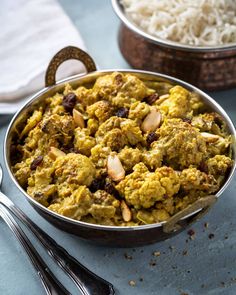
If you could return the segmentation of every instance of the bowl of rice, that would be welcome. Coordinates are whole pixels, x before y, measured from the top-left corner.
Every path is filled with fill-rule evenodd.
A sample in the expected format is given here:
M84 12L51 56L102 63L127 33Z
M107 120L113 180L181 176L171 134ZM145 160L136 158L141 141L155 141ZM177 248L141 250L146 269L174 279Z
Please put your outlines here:
M120 49L123 55L130 65L135 68L159 72L179 78L206 90L219 90L231 88L236 86L236 1L232 0L202 0L198 1L186 0L112 0L113 9L121 20L121 24L118 37Z

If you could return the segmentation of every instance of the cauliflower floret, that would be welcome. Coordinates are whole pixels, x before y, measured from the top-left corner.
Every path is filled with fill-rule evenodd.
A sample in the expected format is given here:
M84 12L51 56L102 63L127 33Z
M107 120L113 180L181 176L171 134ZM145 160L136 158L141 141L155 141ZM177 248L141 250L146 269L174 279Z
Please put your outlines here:
M127 171L131 171L134 166L141 161L141 157L142 155L141 151L137 148L130 148L126 146L126 147L119 152L118 156L122 164L123 168Z
M91 193L90 193L89 189L84 186L79 186L72 194L71 196L65 198L60 202L51 205L47 208L55 212L60 214L74 219L79 220L84 216L88 214L92 203Z
M56 183L60 183L64 182L73 183L80 185L84 185L89 186L94 178L95 176L96 171L94 166L91 160L85 156L80 154L76 154L70 153L66 155L58 157L55 161L54 164L55 172L55 176L54 176Z
M148 114L150 110L150 106L147 104L143 102L135 101L137 102L132 103L130 107L129 114L129 119L138 120L142 120Z
M233 164L233 160L232 160L228 157L224 155L217 155L212 158L211 158L206 161L207 169L209 173L210 174L214 175L217 180L219 176L225 176L225 175L229 169Z
M103 146L102 144L98 144L91 149L91 154L90 158L93 163L94 164L96 168L105 168L107 164L107 159L110 154L111 154L111 150L110 147Z
M208 156L210 157L214 157L212 156L223 154L227 154L227 152L231 143L232 143L232 139L231 136L224 138L220 136L219 136L218 140L214 142L207 142L207 148Z
M187 90L180 86L173 86L175 87L171 88L169 92L170 94L169 98L164 101L164 102L160 104L160 108L166 115L167 116L171 118L180 118L189 117L191 114L191 108L189 98L189 93Z
M76 95L79 102L84 106L88 106L94 104L97 100L98 102L98 96L96 92L92 89L88 89L83 86L80 87L79 87L74 91L73 91Z
M180 119L166 119L159 129L158 131L160 135L158 141L165 151L165 161L172 167L178 170L188 167L191 165L199 165L204 158L206 154L206 143L204 139L198 130Z
M108 132L115 128L120 128L120 123L125 120L125 119L115 116L113 116L111 117L100 125L97 132L96 131L95 137L99 140L104 137L107 133Z
M58 140L64 144L68 144L71 140L74 132L75 124L73 119L71 115L67 114L63 115L53 114L54 115L50 115L43 120L41 126L43 127L41 128L43 132Z
M29 131L33 129L42 119L42 109L38 110L35 110L32 115L27 121L27 123L20 135L20 139L21 138L29 133Z
M139 221L141 221L142 224L151 224L168 220L171 217L165 209L154 209L150 211L146 210L139 210L136 216Z
M87 110L86 110L90 118L94 117L94 118L98 119L98 120L100 123L105 121L112 116L113 110L112 106L111 105L108 101L101 100L87 107Z
M218 190L219 187L217 182L213 175L209 175L195 168L189 168L183 170L180 175L181 188L185 191L190 191L197 190L204 191L208 193L212 193Z
M136 208L149 208L154 205L156 201L161 201L167 198L171 197L178 192L179 188L179 178L177 173L171 168L167 167L163 167L159 168L154 172L149 172L145 165L142 163L140 163L136 165L135 164L133 173L126 176L116 187L120 194L126 199L127 203L132 205Z
M145 165L150 169L152 170L162 166L163 154L164 152L162 147L156 142L155 142L151 145L151 149L149 150L144 150L142 153L142 160Z
M189 97L191 107L193 114L194 115L201 112L202 111L203 111L205 106L203 101L200 96L200 95L194 92L190 92Z
M122 123L121 121L120 127L122 132L126 137L130 145L135 145L140 142L141 144L144 140L142 136L142 133L139 127L135 122L135 121L129 119L125 119Z
M82 129L79 127L74 130L74 146L79 152L80 153L86 155L86 156L90 156L91 153L91 149L96 145L96 141L94 137L89 136L89 132L88 130L84 128Z
M98 120L94 119L95 118L90 118L89 120L88 118L87 125L87 129L89 130L89 134L94 136L94 135L97 131L99 127L99 123Z
M128 143L126 138L125 136L120 129L116 128L114 128L114 129L108 132L104 137L101 143L102 144L105 146L106 146L110 147L112 151L118 151L121 149Z
M100 220L113 218L115 216L117 208L119 208L120 204L120 202L114 197L106 192L102 190L97 190L93 195L94 203L89 210L89 213L97 220L98 224Z
M111 101L115 106L118 103L114 103L113 98L117 97L126 98L128 99L133 98L137 100L141 100L155 91L146 87L144 83L138 78L134 75L118 73L119 72L114 72L114 73L102 76L97 79L94 85L93 90L98 93L99 97L104 98ZM123 106L125 105L120 105Z
M30 177L31 173L30 165L32 161L31 158L26 159L26 160L16 164L15 165L13 169L15 176L20 185L24 188L27 186L28 182L28 178Z

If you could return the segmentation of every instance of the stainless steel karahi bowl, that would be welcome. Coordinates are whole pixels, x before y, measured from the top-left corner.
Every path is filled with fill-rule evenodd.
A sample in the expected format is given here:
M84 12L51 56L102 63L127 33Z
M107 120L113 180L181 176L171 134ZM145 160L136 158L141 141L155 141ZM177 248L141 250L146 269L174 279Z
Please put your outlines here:
M86 53L75 47L70 46L63 49L55 55L48 67L46 74L46 87L35 94L28 101L17 113L13 118L9 126L5 137L4 148L4 155L7 169L14 183L23 194L34 209L48 221L57 227L65 231L76 235L84 239L100 244L113 246L130 247L139 246L152 243L166 239L178 233L205 214L217 200L229 184L236 167L235 158L235 144L232 145L232 156L234 163L224 184L214 197L211 195L198 200L186 208L170 218L167 222L163 222L154 224L137 226L107 226L87 223L71 219L51 211L30 197L26 192L19 184L13 174L11 167L11 161L10 154L12 143L17 136L17 130L24 123L35 108L42 104L47 97L52 96L57 92L62 90L68 81L73 87L94 82L97 77L116 71L128 73L131 73L145 80L160 81L164 81L175 84L181 85L187 89L200 95L203 100L210 110L217 112L223 117L228 127L229 133L235 138L236 132L231 120L225 111L209 96L197 88L187 83L169 76L157 73L137 70L130 70L114 69L102 71L102 70L97 71L95 64L90 56ZM61 63L69 59L77 59L83 62L89 74L76 75L55 83L55 77L57 69Z
M165 39L155 37L145 32L135 24L126 15L121 0L111 0L113 8L121 21L118 39L119 45L121 52L130 65L132 65L134 68L159 72L176 77L197 86L202 89L211 90L218 90L231 88L236 86L236 43L227 44L215 46L197 46L187 45Z

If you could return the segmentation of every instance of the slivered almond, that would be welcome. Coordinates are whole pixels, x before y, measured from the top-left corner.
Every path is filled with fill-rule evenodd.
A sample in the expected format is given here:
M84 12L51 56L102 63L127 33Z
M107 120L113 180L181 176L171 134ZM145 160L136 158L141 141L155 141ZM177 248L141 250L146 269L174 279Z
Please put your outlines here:
M207 142L212 143L213 143L219 140L220 138L220 136L206 132L201 132L201 134Z
M154 131L160 126L161 122L161 113L157 110L154 107L145 118L143 122L142 123L141 127L142 131L146 132L150 132Z
M56 158L58 158L60 156L65 156L66 154L62 151L58 149L55 147L50 147L50 151L49 151L48 155L52 160L56 160Z
M111 180L118 181L122 180L125 176L125 171L117 155L109 155L107 161L107 171L108 175L113 179Z
M83 116L78 110L74 109L73 110L73 117L75 124L79 127L84 128L85 126L85 124Z
M122 215L123 219L125 222L129 222L132 218L132 214L131 211L124 200L122 200L120 204Z

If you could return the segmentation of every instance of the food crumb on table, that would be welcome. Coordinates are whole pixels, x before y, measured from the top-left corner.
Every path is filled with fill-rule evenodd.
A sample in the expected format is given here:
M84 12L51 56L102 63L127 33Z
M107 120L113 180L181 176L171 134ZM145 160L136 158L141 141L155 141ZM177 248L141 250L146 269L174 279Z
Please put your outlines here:
M210 233L208 236L209 239L212 239L216 236L212 233Z
M124 255L125 259L130 260L134 259L133 258L132 256L127 253L124 253Z
M161 252L159 251L154 251L153 254L153 256L157 257L161 255Z
M140 282L143 282L143 278L141 276L139 279Z
M150 266L156 266L156 261L155 260L151 260L149 263Z
M136 283L134 280L130 280L129 283L130 286L133 287L137 284Z
M209 227L209 223L207 222L205 222L204 225L205 228L208 228Z

